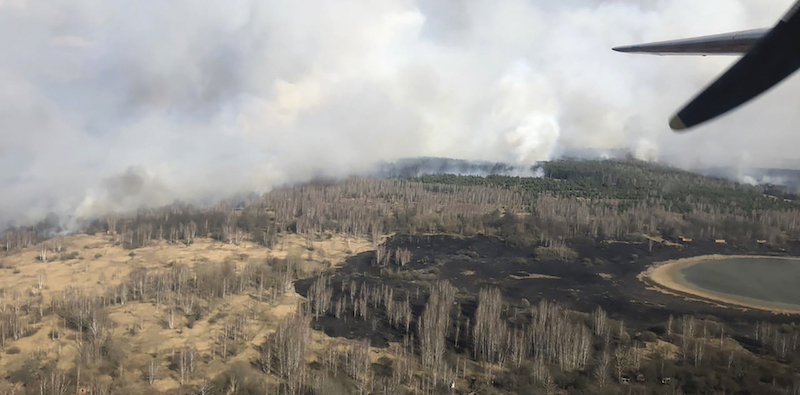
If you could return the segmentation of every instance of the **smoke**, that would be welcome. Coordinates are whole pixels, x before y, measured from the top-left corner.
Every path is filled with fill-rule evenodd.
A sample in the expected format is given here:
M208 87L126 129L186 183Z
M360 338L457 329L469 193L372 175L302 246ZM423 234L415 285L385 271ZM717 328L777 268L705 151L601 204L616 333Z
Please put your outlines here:
M635 0L468 0L230 0L120 1L78 0L55 2L0 0L0 203L0 221L36 220L53 211L63 216L88 216L181 200L211 199L248 191L263 192L283 183L368 171L372 163L407 157L436 156L509 163L524 167L577 150L626 150L644 159L665 161L685 167L741 165L739 155L747 154L747 167L795 159L797 113L796 78L733 115L686 135L671 134L665 125L670 114L736 59L732 58L679 58L624 55L609 50L616 45L769 26L789 8L790 0L651 1Z

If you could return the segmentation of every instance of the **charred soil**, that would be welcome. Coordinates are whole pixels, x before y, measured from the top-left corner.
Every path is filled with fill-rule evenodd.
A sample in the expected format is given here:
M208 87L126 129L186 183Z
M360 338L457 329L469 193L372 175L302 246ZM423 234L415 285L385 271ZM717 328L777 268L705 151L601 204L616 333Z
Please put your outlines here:
M347 259L343 265L331 274L334 301L347 296L350 283L393 288L394 295L409 295L414 317L420 314L427 299L425 292L429 286L439 280L447 280L458 289L457 299L466 317L474 313L476 296L481 288L491 286L499 288L507 304L521 307L538 303L542 299L557 302L568 309L588 313L600 307L614 319L623 320L631 329L664 331L653 324L664 322L671 316L689 315L728 323L733 328L746 329L759 319L779 323L790 323L796 317L726 305L689 295L661 293L636 277L651 264L674 259L709 254L800 255L800 244L791 243L778 250L761 247L750 248L710 243L696 243L679 247L658 243L650 244L647 240L631 242L599 242L589 239L571 245L578 253L578 258L568 262L556 260L540 261L535 247L520 247L491 236L464 237L441 235L396 235L385 241L386 250L409 249L413 258L403 267L393 264L377 265L374 251L364 252ZM351 311L349 319L336 319L331 313L314 321L311 325L329 335L350 338L371 338L374 347L402 340L403 332L388 326L382 309L370 307L371 320L353 319ZM296 291L307 297L309 287L314 279L297 281Z

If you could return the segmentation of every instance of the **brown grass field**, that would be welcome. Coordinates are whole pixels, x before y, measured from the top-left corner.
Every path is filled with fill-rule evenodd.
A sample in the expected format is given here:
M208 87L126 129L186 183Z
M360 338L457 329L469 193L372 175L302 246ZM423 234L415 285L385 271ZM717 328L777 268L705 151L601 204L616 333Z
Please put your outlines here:
M46 263L39 260L39 245L0 257L0 294L2 305L11 306L27 297L38 300L37 305L47 306L52 300L71 288L81 290L89 295L100 295L106 287L120 283L134 268L143 267L150 269L166 268L173 264L185 264L191 268L201 262L221 262L232 259L239 269L248 262L295 255L301 258L299 270L309 275L333 268L351 255L370 250L373 245L367 240L332 236L314 241L311 249L303 237L295 235L283 236L272 250L246 241L237 245L206 239L197 239L191 246L162 242L133 250L126 250L109 235L75 235L65 237L61 254L51 253ZM301 297L292 289L276 300L260 302L250 294L234 295L209 303L201 302L207 311L203 319L194 322L191 328L186 326L186 318L180 315L172 330L165 323L166 308L152 303L131 302L107 307L113 338L120 340L119 344L125 355L118 375L131 382L143 382L142 370L155 356L160 365L152 388L162 392L180 387L177 376L167 365L167 356L184 345L193 345L199 354L198 374L193 375L194 380L213 377L227 365L237 361L252 361L259 355L256 347L262 343L266 334L273 330L280 319L292 313ZM32 356L44 361L53 361L59 369L66 371L74 368L78 352L76 341L78 334L64 326L57 315L51 313L32 326L31 334L17 340L6 339L4 351L0 356L0 377L5 377ZM234 356L224 360L216 354L216 335L221 329L224 317L246 313L249 318L245 332L248 339ZM309 360L317 359L322 350L347 340L332 340L321 332L313 332ZM111 381L111 376L98 372L87 372L93 379ZM51 330L55 330L61 335L51 340ZM35 309L27 314L38 314Z

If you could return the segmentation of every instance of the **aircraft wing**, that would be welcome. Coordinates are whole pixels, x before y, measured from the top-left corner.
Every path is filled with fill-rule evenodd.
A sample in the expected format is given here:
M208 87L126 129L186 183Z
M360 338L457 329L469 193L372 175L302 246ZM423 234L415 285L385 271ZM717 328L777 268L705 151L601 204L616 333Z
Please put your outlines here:
M780 21L771 29L761 29L679 40L667 41L612 48L620 52L631 52L665 54L728 54L745 53L743 57L687 104L670 120L669 125L674 130L684 130L705 122L738 107L768 90L795 72L800 66L800 0L797 0Z
M645 53L665 55L670 54L701 55L730 55L747 53L757 41L764 37L772 29L764 28L690 38L657 42L635 45L615 47L614 51L630 53Z
M674 130L687 129L723 114L745 103L776 85L800 68L800 16L800 1L797 1L787 14L762 38L755 43L750 51L684 107L670 120L670 127Z

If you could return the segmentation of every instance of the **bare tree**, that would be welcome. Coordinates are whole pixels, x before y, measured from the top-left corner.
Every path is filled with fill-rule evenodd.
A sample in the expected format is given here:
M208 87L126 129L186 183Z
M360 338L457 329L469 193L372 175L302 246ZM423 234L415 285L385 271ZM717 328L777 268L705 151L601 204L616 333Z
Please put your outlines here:
M331 299L333 292L333 290L330 285L330 279L326 276L323 275L314 281L308 292L309 300L312 306L314 313L314 318L318 319L320 315L325 315L329 311L331 303Z
M450 311L455 300L455 288L446 281L441 281L431 288L429 298L424 311L419 320L418 333L420 344L420 354L423 366L432 370L434 382L444 377L444 371L447 370L444 362L445 340L450 324Z
M157 373L159 369L159 364L156 357L152 357L147 367L145 374L147 380L149 385L153 385L156 378Z
M398 248L394 253L396 263L398 266L403 267L411 261L412 254L410 250L406 248Z
M56 369L46 373L39 374L39 391L41 395L67 395L70 386L70 382L65 372Z
M204 377L197 386L197 391L198 395L208 395L212 393L212 386L208 379Z
M39 269L36 274L37 284L38 289L41 290L44 288L44 285L47 278L47 274L45 269Z
M668 336L670 336L672 335L674 320L672 315L670 315L668 321L666 331Z
M115 216L110 216L106 218L107 228L108 226L108 231L110 235L115 235L117 231L117 224L118 220Z
M260 359L262 363L267 362L267 370L275 366L279 376L283 378L292 393L298 392L306 377L305 353L310 337L310 322L311 318L307 307L301 306L297 313L281 322L275 332L268 336L266 341L262 347L262 355ZM262 364L262 369L266 368Z
M694 337L695 323L693 316L687 316L685 315L681 317L681 326L682 330L681 337L681 349L683 360L685 361L689 358L689 354L691 350L691 345Z
M389 261L389 252L384 244L376 245L375 254L375 265L381 267L385 266L387 261Z
M349 376L355 380L359 385L359 393L368 393L366 386L370 383L370 377L369 375L371 363L369 354L370 352L370 343L369 339L362 339L347 349L345 355L346 369Z
M546 383L552 379L548 365L543 356L539 354L539 356L534 357L532 368L532 376L535 382L542 384Z
M608 367L610 363L610 355L608 350L603 350L602 355L598 358L597 365L594 371L593 375L599 386L602 388L607 384L608 374Z
M473 338L474 352L476 359L494 362L498 360L501 346L503 343L503 337L506 333L504 324L501 318L502 300L498 288L484 288L479 291L478 302L478 307L475 314L475 326L473 330Z
M709 339L707 328L704 323L702 330L702 338L696 341L695 343L694 358L694 362L696 368L701 364L705 354L705 350L706 344Z
M630 361L629 354L627 351L621 348L617 348L614 353L614 365L617 375L617 380L621 381L623 373L628 369Z
M63 241L63 237L61 236L56 235L51 239L52 247L54 253L59 253L62 251Z
M608 326L608 319L607 314L602 308L598 306L596 310L592 314L592 328L595 336L601 337L601 338L605 336L609 329Z
M528 342L530 338L525 329L515 328L511 328L506 336L508 343L508 348L510 353L510 357L515 367L519 368L521 366L522 362L528 354L530 346L529 346Z
M169 329L174 329L175 309L175 305L174 298L170 296L169 299L167 311L167 324Z
M179 382L182 387L186 382L194 371L196 358L196 349L186 344L178 350L177 357L172 356L178 360L173 359L173 363L176 363L177 370L179 375Z

